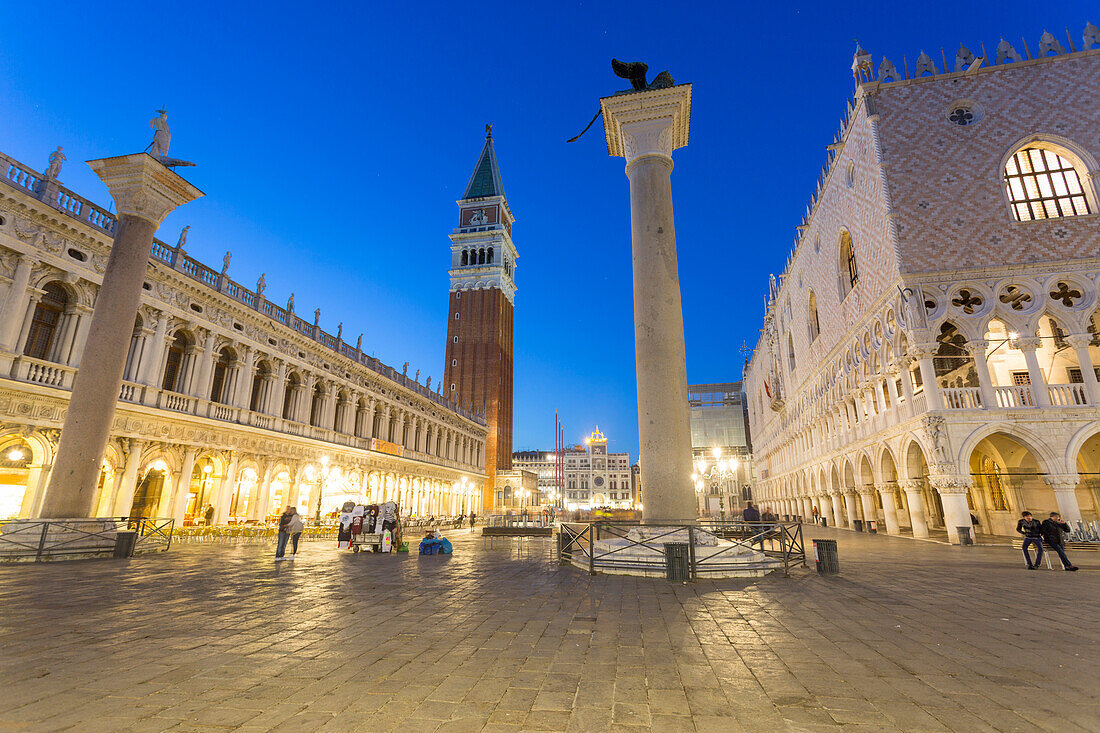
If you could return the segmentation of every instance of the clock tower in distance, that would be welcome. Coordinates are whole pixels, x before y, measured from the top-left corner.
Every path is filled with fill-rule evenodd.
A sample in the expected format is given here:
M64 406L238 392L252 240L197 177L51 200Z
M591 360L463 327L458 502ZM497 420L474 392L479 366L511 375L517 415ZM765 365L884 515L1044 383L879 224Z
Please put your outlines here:
M513 315L516 288L514 274L518 254L511 237L514 219L507 203L491 135L491 129L488 125L485 142L476 166L458 206L458 225L451 234L451 256L449 306L444 387L452 399L463 406L484 412L488 430L485 452L486 483L481 513L493 510L498 476L501 472L511 473L513 398Z

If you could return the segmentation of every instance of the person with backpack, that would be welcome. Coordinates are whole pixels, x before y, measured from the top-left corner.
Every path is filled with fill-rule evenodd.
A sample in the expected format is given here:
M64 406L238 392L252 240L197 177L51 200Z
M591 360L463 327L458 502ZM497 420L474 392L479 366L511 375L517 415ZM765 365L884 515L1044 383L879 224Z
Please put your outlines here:
M1033 518L1030 512L1024 510L1015 530L1024 537L1022 546L1022 550L1029 570L1037 569L1043 557L1042 524ZM1028 550L1031 545L1037 546L1037 551L1034 564Z
M297 553L299 540L304 529L305 523L301 515L297 513L296 508L291 507L292 515L288 523L288 531L290 535L290 539L292 544L292 552L289 560L293 560Z
M1058 512L1051 512L1048 519L1044 520L1041 525L1041 536L1043 545L1055 551L1062 563L1064 571L1076 571L1079 569L1069 561L1064 549L1064 536L1072 530L1068 524L1064 522Z

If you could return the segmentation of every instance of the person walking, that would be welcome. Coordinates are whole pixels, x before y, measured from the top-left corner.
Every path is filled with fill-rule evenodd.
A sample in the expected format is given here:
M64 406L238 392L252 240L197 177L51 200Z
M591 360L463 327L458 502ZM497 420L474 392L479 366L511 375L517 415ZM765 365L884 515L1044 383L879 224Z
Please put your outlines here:
M288 522L288 531L292 545L292 550L290 558L293 561L297 553L299 540L306 524L300 514L298 514L295 507L290 507L293 513Z
M1043 520L1041 527L1041 536L1043 545L1055 551L1062 563L1064 571L1075 571L1079 569L1069 561L1064 549L1064 535L1072 530L1063 520L1058 512L1051 512L1048 519Z
M276 561L284 560L286 547L290 536L289 530L289 526L291 519L296 513L295 507L287 506L279 517L279 521L277 539L277 545L275 557Z
M1024 537L1022 546L1022 550L1029 570L1037 569L1043 557L1042 524L1033 518L1031 512L1023 511L1017 526L1016 531ZM1037 551L1034 564L1028 550L1031 545L1037 546Z

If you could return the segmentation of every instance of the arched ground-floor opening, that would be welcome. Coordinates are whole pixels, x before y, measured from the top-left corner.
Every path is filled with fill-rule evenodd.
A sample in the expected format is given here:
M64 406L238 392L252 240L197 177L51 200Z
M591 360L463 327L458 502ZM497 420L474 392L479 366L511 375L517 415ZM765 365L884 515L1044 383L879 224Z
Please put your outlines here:
M1076 466L1080 479L1076 493L1083 521L1100 521L1100 433L1096 433L1086 440L1078 452Z
M979 440L971 452L968 462L972 483L967 495L970 511L978 521L976 530L988 534L1013 536L1021 512L1027 510L1041 518L1059 509L1053 491L1043 479L1042 466L1033 451L1017 438L1002 432L995 432Z

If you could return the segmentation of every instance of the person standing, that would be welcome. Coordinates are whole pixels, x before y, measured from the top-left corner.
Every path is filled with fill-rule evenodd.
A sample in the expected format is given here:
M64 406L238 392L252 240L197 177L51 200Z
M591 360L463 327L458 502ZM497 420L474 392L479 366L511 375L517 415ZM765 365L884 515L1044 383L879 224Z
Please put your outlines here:
M1023 511L1017 526L1016 531L1024 536L1022 550L1029 570L1037 569L1042 559L1043 554L1042 531L1042 523L1032 518L1031 512ZM1034 563L1032 562L1028 547L1034 544L1038 548Z
M758 522L762 519L759 510L749 501L742 513L742 519L746 522Z
M293 560L297 553L299 540L302 533L304 531L305 523L301 515L297 513L296 508L291 507L293 513L288 522L288 531L292 545L292 551L290 559Z
M1061 560L1064 570L1077 572L1078 568L1069 561L1064 549L1064 535L1072 530L1063 520L1058 512L1051 512L1048 519L1043 520L1041 527L1041 535L1043 545L1055 551Z
M295 507L287 506L279 517L279 521L277 539L277 545L275 557L276 561L285 560L285 550L290 536L289 527L291 519L296 513Z

